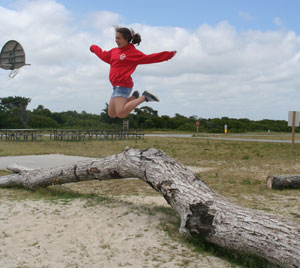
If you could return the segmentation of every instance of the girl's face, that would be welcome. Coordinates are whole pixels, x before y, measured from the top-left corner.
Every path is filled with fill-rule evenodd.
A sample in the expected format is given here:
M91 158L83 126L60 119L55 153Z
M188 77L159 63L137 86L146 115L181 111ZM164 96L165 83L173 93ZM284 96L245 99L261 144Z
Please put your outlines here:
M118 32L116 32L116 34L115 41L118 47L118 48L122 48L128 45L128 41L125 39L124 38L122 34Z

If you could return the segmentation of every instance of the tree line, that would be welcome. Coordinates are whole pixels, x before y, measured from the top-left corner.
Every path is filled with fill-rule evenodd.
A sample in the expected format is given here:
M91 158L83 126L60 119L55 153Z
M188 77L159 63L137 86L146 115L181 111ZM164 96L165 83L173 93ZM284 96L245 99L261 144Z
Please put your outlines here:
M107 111L108 104L99 115L95 114L90 114L84 111L80 113L75 111L57 112L52 112L41 104L30 112L27 108L32 99L18 96L12 97L12 96L0 98L0 129L25 128L37 128L41 129L50 128L94 129L100 129L123 128L123 119L113 118L109 118ZM199 132L224 133L224 126L227 124L228 132L237 133L262 131L283 132L291 132L291 127L288 127L287 121L283 120L271 120L267 119L256 121L250 120L246 118L237 119L225 117L219 118L207 119L196 116L191 116L187 117L177 113L172 117L165 115L159 116L157 111L148 106L135 109L133 113L128 116L125 120L129 120L129 128L138 129L156 129L165 130L196 131L196 122L199 121ZM299 131L297 127L295 131Z

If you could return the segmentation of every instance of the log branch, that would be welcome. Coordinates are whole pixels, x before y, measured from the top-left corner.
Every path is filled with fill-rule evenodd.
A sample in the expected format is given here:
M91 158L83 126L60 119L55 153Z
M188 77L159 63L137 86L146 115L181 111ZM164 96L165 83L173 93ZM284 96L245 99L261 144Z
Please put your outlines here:
M136 177L146 182L153 188L162 194L167 201L177 212L181 218L180 232L197 237L203 236L205 240L226 248L260 256L272 263L285 267L300 267L300 228L299 224L268 214L236 205L212 190L199 178L181 164L161 151L153 148L145 150L137 150L126 148L124 152L117 155L113 155L105 158L83 161L57 168L34 170L19 170L20 173L0 177L0 187L13 187L17 186L32 189L38 187L45 187L55 184L59 184L89 180L104 180L120 178Z
M19 174L25 171L32 171L37 169L34 169L30 168L23 166L22 166L18 164L14 164L12 165L7 167L7 170L9 170L13 172L13 173L17 173Z
M300 189L300 175L298 174L294 174L296 175L287 175L269 176L267 178L267 186L271 189Z

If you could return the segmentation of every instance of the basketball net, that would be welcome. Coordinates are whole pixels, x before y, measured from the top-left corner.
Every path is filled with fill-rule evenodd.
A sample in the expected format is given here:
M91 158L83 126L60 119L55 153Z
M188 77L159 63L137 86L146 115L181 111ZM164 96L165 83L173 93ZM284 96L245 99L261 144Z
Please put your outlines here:
M14 77L19 73L20 69L15 69L11 71L8 76L9 76L9 80L10 79L16 78Z

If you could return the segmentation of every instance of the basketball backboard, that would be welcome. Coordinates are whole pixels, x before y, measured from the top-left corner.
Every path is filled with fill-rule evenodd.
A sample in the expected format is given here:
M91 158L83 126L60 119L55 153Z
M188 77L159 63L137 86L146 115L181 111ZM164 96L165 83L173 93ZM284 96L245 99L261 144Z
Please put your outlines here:
M31 64L26 64L25 59L25 53L23 48L20 43L14 40L9 40L3 47L0 54L0 68L7 70L11 70L10 74L9 75L10 78L14 78L18 72L20 67L21 68L25 65L29 65Z

